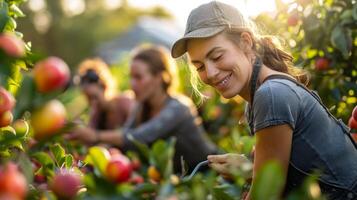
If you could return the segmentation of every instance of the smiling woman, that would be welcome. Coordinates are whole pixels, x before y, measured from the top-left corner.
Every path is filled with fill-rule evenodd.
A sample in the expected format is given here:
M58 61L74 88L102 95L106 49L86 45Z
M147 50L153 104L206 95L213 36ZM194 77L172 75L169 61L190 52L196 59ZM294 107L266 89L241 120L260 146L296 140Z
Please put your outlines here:
M317 94L311 91L305 86L308 80L308 75L301 69L292 65L293 57L276 44L272 36L260 36L255 30L254 25L234 7L217 1L213 1L202 5L191 11L188 19L184 36L173 44L171 53L174 58L179 57L187 52L193 67L190 68L194 75L198 75L203 82L213 87L225 98L242 97L248 104L246 115L252 134L256 136L252 185L254 189L256 182L256 174L266 163L275 159L282 167L286 182L282 195L286 195L291 191L301 186L303 180L317 170L321 172L318 181L322 192L327 195L329 199L357 199L357 151L356 146L345 124L335 118L323 104ZM230 173L230 169L239 168L244 162L243 156L210 155L208 159L211 167L224 176ZM245 200L252 199L249 192Z

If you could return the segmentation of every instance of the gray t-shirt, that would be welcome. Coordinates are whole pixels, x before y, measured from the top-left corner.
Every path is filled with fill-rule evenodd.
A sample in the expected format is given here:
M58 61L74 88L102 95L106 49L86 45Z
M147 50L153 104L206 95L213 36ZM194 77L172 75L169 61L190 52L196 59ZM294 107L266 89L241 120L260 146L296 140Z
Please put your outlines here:
M329 184L339 186L345 188L357 183L357 151L350 139L347 135L348 131L344 124L340 124L329 115L322 106L312 95L292 81L283 79L271 79L264 82L256 91L253 104L253 113L254 119L249 122L250 126L254 133L269 126L287 124L293 129L293 137L289 171L291 166L296 169L305 173L311 173L314 169L318 169L322 170L320 180ZM248 120L250 112L246 112Z
M207 159L207 155L216 153L216 147L206 136L199 117L197 116L197 112L195 107L191 100L183 96L177 96L168 98L164 107L160 112L160 113L148 121L136 126L135 121L137 116L141 108L139 104L130 116L123 129L124 136L124 143L123 150L135 150L136 148L128 138L127 135L132 135L134 139L142 143L150 145L159 139L167 139L173 136L176 137L176 141L174 161L174 168L176 172L181 172L181 166L180 157L182 156L184 161L187 162L190 171L197 164L202 161Z

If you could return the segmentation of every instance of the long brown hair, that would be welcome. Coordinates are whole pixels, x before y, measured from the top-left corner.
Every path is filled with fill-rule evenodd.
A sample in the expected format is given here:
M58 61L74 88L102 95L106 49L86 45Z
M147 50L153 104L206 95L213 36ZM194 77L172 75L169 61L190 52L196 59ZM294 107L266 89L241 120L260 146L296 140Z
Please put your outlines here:
M144 46L138 48L134 50L132 60L140 60L148 65L149 71L153 75L161 75L162 81L162 87L166 93L172 95L176 93L178 84L176 68L176 64L174 60L170 57L169 52L166 48L159 46ZM138 114L136 121L136 126L150 119L150 115L151 108L148 104L144 102L142 106L142 110Z
M279 39L277 37L268 35L260 35L252 30L247 32L251 35L253 42L253 50L256 56L260 57L265 65L270 68L276 71L282 72L290 75L297 79L300 82L307 85L309 81L309 77L306 71L293 65L293 58L291 54L284 50ZM224 33L227 37L230 40L237 45L240 46L240 36L243 30L231 28L224 31Z

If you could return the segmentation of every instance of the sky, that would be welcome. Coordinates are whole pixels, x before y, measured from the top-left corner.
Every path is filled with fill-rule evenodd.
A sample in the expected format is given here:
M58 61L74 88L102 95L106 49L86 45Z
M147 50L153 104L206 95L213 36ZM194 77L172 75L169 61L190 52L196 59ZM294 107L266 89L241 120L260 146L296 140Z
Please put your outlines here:
M148 8L158 6L162 6L172 14L181 28L185 27L186 21L191 10L192 10L202 4L210 2L212 0L127 0L130 5L137 7L144 8ZM219 0L222 2L227 3L236 7L245 15L248 16L253 17L257 15L262 12L274 12L275 8L275 0ZM61 2L67 15L72 16L80 14L85 10L85 4L84 0L61 0ZM46 5L44 0L29 0L29 7L34 11L39 11L44 9ZM41 15L36 16L40 19L37 19L38 30L45 30L49 23L49 17L44 15L43 11ZM114 9L121 6L122 0L103 0L103 1L108 9ZM288 2L293 0L281 0L284 2Z
M212 0L128 0L129 4L139 7L149 7L157 5L161 5L174 15L179 25L185 26L186 21L189 14L191 10L204 3L210 2ZM219 0L222 2L230 4L237 7L242 13L248 16L255 16L262 12L273 12L275 9L275 0ZM114 2L118 0L106 0Z

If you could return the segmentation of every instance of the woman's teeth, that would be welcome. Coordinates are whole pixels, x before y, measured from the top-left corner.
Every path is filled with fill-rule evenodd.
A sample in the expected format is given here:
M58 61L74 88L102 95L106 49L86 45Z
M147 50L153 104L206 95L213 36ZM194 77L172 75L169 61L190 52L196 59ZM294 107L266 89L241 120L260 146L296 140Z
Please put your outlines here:
M219 84L217 85L222 86L226 85L231 75L228 76L220 82L219 83Z

